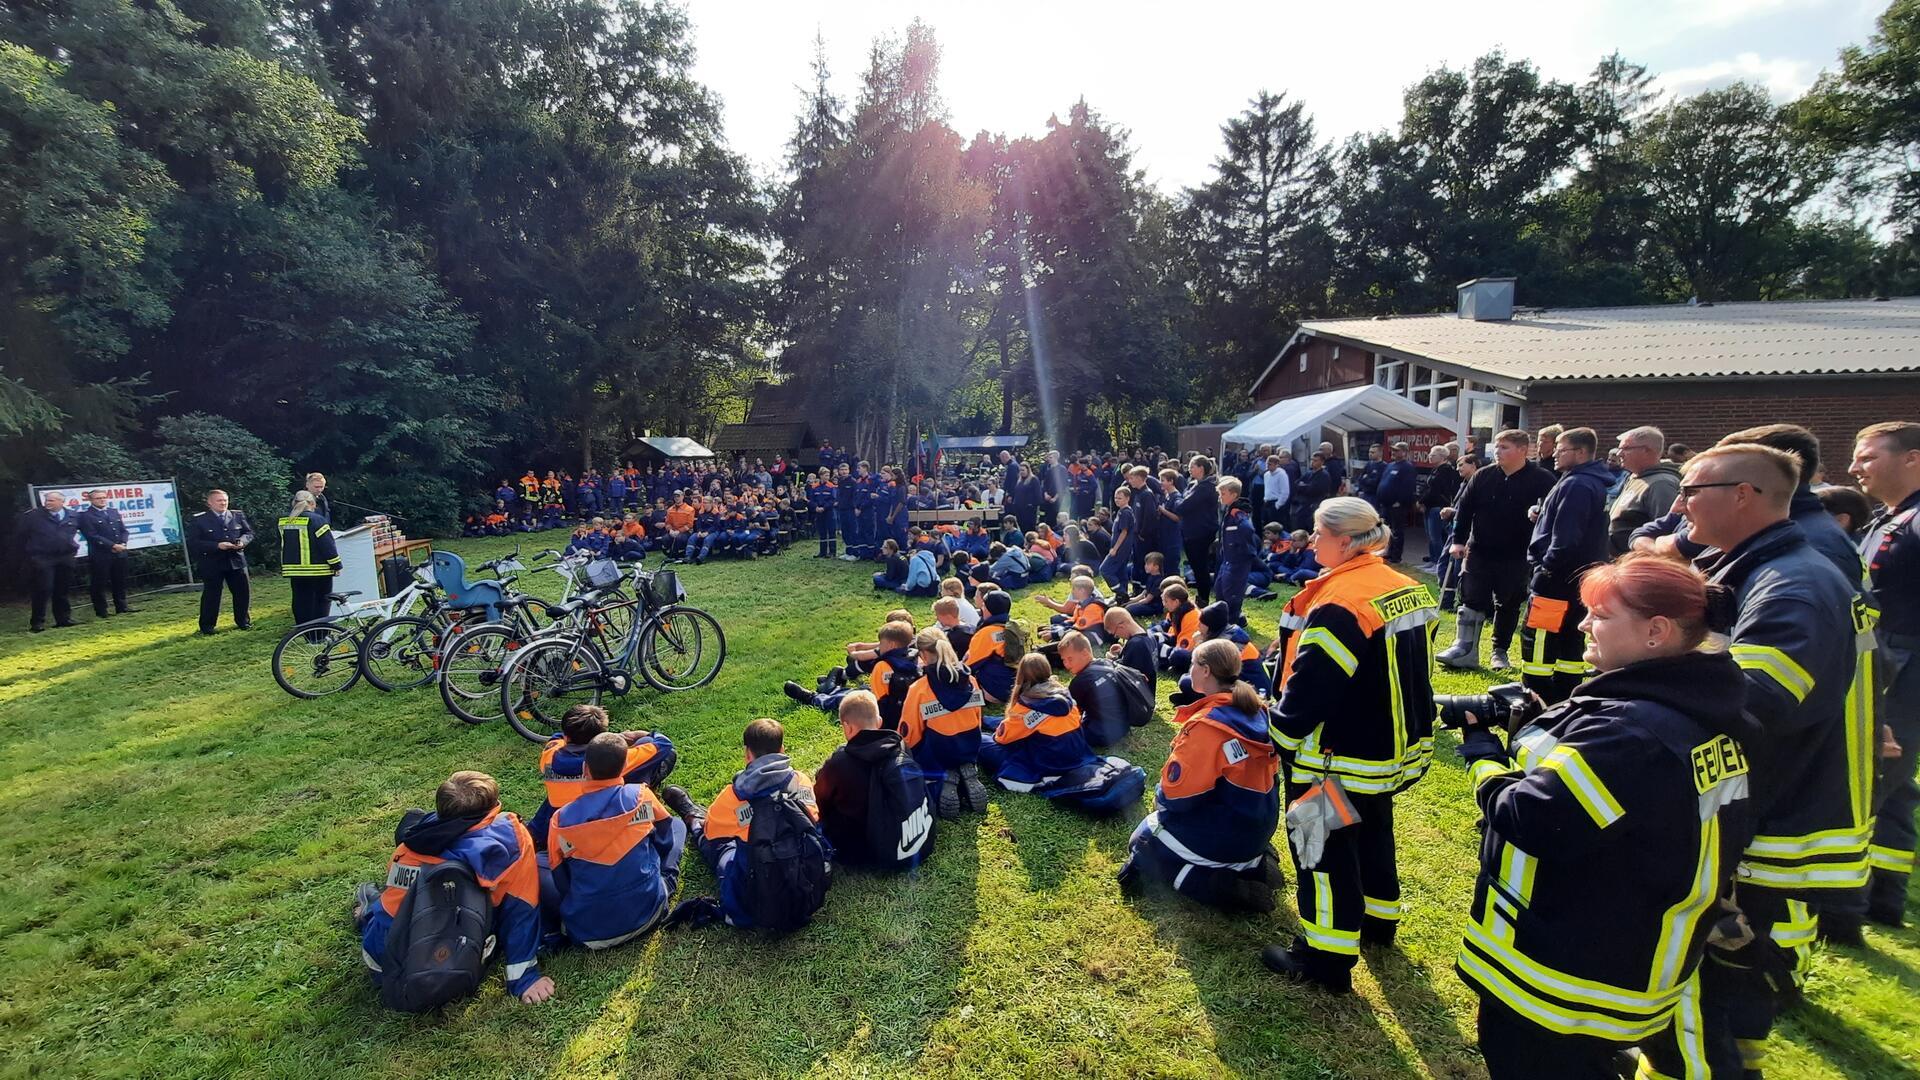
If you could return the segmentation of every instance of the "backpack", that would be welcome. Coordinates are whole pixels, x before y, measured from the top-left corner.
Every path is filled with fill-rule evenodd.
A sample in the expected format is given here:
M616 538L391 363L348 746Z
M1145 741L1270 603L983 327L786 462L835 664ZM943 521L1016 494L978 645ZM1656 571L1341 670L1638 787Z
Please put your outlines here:
M1109 663L1120 700L1123 706L1123 713L1128 727L1141 727L1146 725L1154 718L1156 706L1154 691L1144 674L1124 664Z
M407 891L387 937L379 991L383 1005L410 1014L427 1012L477 991L496 943L491 899L467 864L451 860L418 867L395 863L389 873L389 885L406 884Z
M753 925L783 932L803 927L823 904L829 883L828 852L823 838L799 798L786 788L751 799L752 815L744 850L744 873L740 895L743 909Z
M877 867L905 870L916 866L931 854L934 823L924 774L902 744L895 759L868 771L868 808L865 826L867 849Z

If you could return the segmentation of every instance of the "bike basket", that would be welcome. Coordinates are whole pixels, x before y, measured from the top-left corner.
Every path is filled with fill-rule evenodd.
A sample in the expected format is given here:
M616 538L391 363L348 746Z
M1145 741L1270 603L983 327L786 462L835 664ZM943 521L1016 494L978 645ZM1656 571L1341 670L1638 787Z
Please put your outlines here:
M670 570L661 570L653 575L647 587L649 598L655 606L664 606L677 603L685 599L686 594L678 579L677 574Z
M619 567L612 559L594 559L585 566L584 574L586 583L592 588L603 589L619 583L623 576Z

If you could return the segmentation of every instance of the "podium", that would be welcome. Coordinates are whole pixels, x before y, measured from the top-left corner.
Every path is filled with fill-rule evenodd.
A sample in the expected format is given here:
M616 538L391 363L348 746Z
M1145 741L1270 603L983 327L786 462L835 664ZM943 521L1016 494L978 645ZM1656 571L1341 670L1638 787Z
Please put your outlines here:
M375 528L369 525L362 525L350 529L333 531L337 551L342 563L342 572L333 578L331 592L359 592L344 604L336 601L330 613L340 615L371 602L377 602L382 598L375 541Z

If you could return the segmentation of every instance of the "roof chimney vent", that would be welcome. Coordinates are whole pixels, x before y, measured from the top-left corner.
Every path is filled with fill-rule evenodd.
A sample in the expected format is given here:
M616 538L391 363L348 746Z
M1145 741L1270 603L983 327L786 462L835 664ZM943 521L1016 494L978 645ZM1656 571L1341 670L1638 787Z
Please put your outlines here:
M1515 277L1486 277L1471 280L1457 285L1457 314L1459 318L1480 321L1507 321L1512 318L1514 306Z

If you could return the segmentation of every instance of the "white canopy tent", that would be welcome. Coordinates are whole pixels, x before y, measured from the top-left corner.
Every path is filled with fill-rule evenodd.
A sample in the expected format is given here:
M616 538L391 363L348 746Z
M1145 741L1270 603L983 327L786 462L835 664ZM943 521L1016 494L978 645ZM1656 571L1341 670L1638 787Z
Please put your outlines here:
M1407 428L1457 430L1456 419L1421 405L1382 386L1366 384L1283 400L1234 425L1221 436L1222 445L1293 447L1296 442L1318 442L1323 428L1332 428L1344 436L1355 431L1382 431Z

